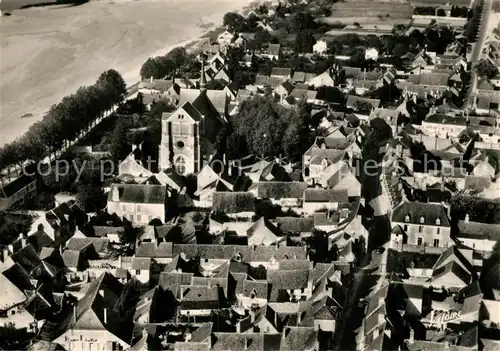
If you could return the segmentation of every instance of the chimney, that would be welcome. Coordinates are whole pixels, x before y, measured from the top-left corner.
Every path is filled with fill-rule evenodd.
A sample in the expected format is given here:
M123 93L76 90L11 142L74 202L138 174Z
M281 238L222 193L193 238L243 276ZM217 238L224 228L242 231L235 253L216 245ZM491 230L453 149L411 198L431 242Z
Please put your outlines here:
M104 314L103 316L104 324L107 324L107 308L104 308Z
M241 333L241 321L238 321L236 324L236 333L239 334Z
M73 323L76 324L77 320L77 305L75 305L77 304L73 305Z
M153 76L150 76L150 83L153 83L154 81L154 80Z
M465 217L465 222L468 223L470 221L469 214L466 214Z
M122 267L122 258L121 254L118 258L118 268L121 269Z
M118 202L119 200L119 190L117 185L116 185L112 187L111 192L112 192L111 197L113 202Z
M413 344L415 340L414 337L415 332L414 331L413 329L410 329L410 334L408 342L409 344Z
M250 309L250 310L249 314L250 312L251 322L253 323L255 322L255 318L257 316L255 316L256 314L254 310L252 309Z
M450 350L449 343L448 341L444 341L444 350L446 351Z

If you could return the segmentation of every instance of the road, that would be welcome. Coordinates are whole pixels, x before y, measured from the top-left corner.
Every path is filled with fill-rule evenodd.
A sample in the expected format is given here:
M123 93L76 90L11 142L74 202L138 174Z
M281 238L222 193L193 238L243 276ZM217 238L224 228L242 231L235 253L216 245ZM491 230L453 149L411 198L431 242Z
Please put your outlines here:
M473 105L472 98L476 95L477 91L477 80L478 78L474 68L476 63L480 60L483 48L488 32L489 24L488 24L491 18L493 0L477 0L483 3L482 10L480 22L477 39L473 46L472 52L469 60L471 63L471 74L470 85L466 96L464 105L464 109L469 108Z
M359 304L360 299L365 297L367 293L367 287L373 279L382 276L386 277L387 258L390 236L390 219L387 206L387 201L382 199L388 199L380 179L381 168L380 164L385 154L384 147L391 136L386 136L375 131L368 135L363 146L363 159L361 171L362 193L366 203L373 208L373 213L364 210L364 214L369 214L371 225L368 237L368 254L361 266L355 273L349 291L349 297L344 308L344 313L335 337L334 351L338 351L355 349L356 344L355 337L355 331L361 324L364 317L364 306ZM374 160L377 166L373 165Z

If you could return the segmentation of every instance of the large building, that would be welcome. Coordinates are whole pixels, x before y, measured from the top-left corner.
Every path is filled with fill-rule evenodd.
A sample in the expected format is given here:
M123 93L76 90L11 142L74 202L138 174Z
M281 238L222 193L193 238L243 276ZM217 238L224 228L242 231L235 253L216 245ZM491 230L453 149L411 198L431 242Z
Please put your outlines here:
M178 108L172 113L164 113L162 117L162 138L159 153L160 157L159 162L160 169L166 169L175 166L176 170L181 174L198 173L215 149L214 145L218 134L226 122L227 96L225 91L207 90L204 66L202 63L201 76L198 89L185 89L181 90Z

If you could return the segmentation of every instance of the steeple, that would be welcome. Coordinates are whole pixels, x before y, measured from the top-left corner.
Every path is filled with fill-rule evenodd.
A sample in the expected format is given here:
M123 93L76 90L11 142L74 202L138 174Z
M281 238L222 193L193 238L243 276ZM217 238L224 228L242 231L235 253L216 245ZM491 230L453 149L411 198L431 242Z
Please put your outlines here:
M201 71L199 87L201 93L205 93L207 89L206 84L206 76L204 66L204 60L202 60L201 65Z

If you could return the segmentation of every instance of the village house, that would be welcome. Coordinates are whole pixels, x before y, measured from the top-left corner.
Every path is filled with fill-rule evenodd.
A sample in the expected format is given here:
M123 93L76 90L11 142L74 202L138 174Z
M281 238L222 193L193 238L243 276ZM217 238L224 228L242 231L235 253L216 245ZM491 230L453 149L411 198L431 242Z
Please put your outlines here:
M110 192L108 196L107 207L108 214L117 214L120 218L124 218L133 223L143 224L147 224L154 219L158 219L163 222L165 221L165 216L167 196L167 192L166 187L159 185L129 184L113 184Z
M319 39L313 46L313 53L318 55L323 56L327 54L328 52L328 46L326 40L322 39Z
M448 247L451 243L450 232L451 228L446 210L441 204L425 203L403 201L400 205L393 209L391 221L393 232L391 235L391 240L396 247L400 247L406 244L416 246L420 246L424 245L438 247ZM398 228L397 232L394 228Z
M66 312L68 314L63 323L56 328L52 325L45 325L41 332L50 337L50 340L62 345L67 349L92 350L108 350L125 349L130 346L131 340L132 323L124 319L115 308L116 303L119 299L123 292L123 286L113 276L108 273L104 273L96 280L91 285L84 298L80 299L73 309Z
M458 221L458 231L455 236L458 241L464 245L475 250L487 253L492 252L495 245L500 239L500 225L496 224L485 223L470 221L468 213L465 218L466 219Z
M260 56L262 57L266 57L271 60L279 60L281 53L281 48L280 44L269 44L265 49L261 51Z
M4 211L10 208L14 208L22 206L29 200L33 199L36 195L37 191L36 186L36 179L33 178L27 175L23 174L0 189L0 211Z
M304 214L311 215L315 213L322 210L338 210L340 205L349 203L348 192L345 190L338 191L333 189L314 189L308 188L304 193L303 208L302 210Z
M375 48L368 48L366 49L365 50L365 60L372 60L377 61L379 56L379 53L377 49Z

